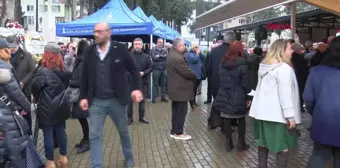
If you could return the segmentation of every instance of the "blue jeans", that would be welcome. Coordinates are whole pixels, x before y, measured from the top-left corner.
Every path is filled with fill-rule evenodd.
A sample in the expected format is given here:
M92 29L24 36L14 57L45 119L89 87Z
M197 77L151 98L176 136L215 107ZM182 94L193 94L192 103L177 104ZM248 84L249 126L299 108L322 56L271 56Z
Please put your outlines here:
M53 133L55 130L57 140L59 145L60 154L64 156L68 155L67 154L67 137L65 127L65 123L54 126L43 126L42 130L43 132L44 140L45 156L47 160L54 160L54 138Z
M126 112L126 106L123 106L116 98L108 99L100 99L94 98L91 104L89 109L90 117L90 148L91 162L92 168L103 168L103 131L105 120L108 114L116 126L119 132L122 147L125 158L132 158L132 147L128 129L128 124Z

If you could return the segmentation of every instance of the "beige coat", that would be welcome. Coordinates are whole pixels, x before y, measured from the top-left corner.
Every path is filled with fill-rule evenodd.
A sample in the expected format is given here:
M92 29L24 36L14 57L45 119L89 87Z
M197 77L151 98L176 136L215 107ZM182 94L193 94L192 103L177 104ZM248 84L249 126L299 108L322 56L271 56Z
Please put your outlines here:
M185 58L184 54L180 54L180 53L173 49L171 49L167 57L166 61L166 65L168 81L168 96L171 101L181 101L179 102L189 101L194 99L194 82L196 81L196 77L194 73L189 67Z

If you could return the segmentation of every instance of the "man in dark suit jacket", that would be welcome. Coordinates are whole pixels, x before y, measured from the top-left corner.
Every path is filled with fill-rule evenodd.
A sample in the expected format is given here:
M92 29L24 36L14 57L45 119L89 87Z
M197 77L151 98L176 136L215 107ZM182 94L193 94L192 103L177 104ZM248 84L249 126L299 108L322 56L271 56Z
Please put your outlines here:
M184 55L185 47L185 43L183 39L178 39L178 38L173 41L173 47L170 51L170 53L166 61L166 69L168 73L168 97L172 102L171 106L172 110L172 127L170 137L181 140L190 140L192 136L184 134L183 130L185 119L188 109L188 101L194 100L194 83L196 80L196 76L194 72L190 68L188 65Z
M139 69L140 76L142 80L142 90L145 95L145 91L146 92L148 85L148 76L152 71L152 62L149 55L143 53L143 43L142 39L138 38L135 38L133 42L133 50L132 54L137 66L138 71ZM149 122L145 117L145 102L144 100L139 103L139 121L146 124L149 124ZM131 100L128 106L128 124L130 125L133 121L133 101Z
M90 46L84 57L83 69L81 77L80 92L80 108L85 111L89 109L90 117L90 142L91 168L103 168L103 154L102 147L104 123L107 115L109 115L119 131L122 147L127 167L133 167L134 163L132 153L132 149L131 140L129 134L127 117L125 108L129 101L127 83L125 72L128 71L131 76L131 86L132 90L131 95L132 99L136 102L141 102L143 98L142 92L140 90L140 73L133 58L130 53L124 45L110 40L111 36L111 31L110 27L107 23L101 22L96 25L94 29L94 35L96 44Z

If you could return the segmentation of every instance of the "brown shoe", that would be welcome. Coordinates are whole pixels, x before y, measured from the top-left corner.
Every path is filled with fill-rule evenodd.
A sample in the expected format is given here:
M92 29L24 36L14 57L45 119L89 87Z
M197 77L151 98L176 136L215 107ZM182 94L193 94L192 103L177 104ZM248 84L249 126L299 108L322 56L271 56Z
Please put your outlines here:
M56 166L54 162L55 161L47 160L46 160L45 164L45 168L56 168Z
M60 166L62 168L68 168L69 167L68 164L68 160L66 156L60 156L60 157L57 163L59 167Z

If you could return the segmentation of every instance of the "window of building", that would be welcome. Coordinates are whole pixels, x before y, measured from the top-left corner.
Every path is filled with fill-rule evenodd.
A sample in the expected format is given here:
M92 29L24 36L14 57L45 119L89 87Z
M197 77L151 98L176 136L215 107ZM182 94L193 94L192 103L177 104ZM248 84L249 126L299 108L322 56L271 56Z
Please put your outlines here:
M65 3L65 0L52 0L52 3L57 3L58 4Z
M34 25L34 20L35 20L34 16L27 16L27 24L30 25Z
M40 5L39 8L41 9L38 9L42 12L48 12L48 8L47 5Z
M65 18L63 17L56 17L55 20L56 23L64 23L65 22Z
M34 10L34 6L32 5L27 5L27 11L29 12L33 12Z
M61 9L60 5L52 5L52 11L55 12L60 12L61 10Z

